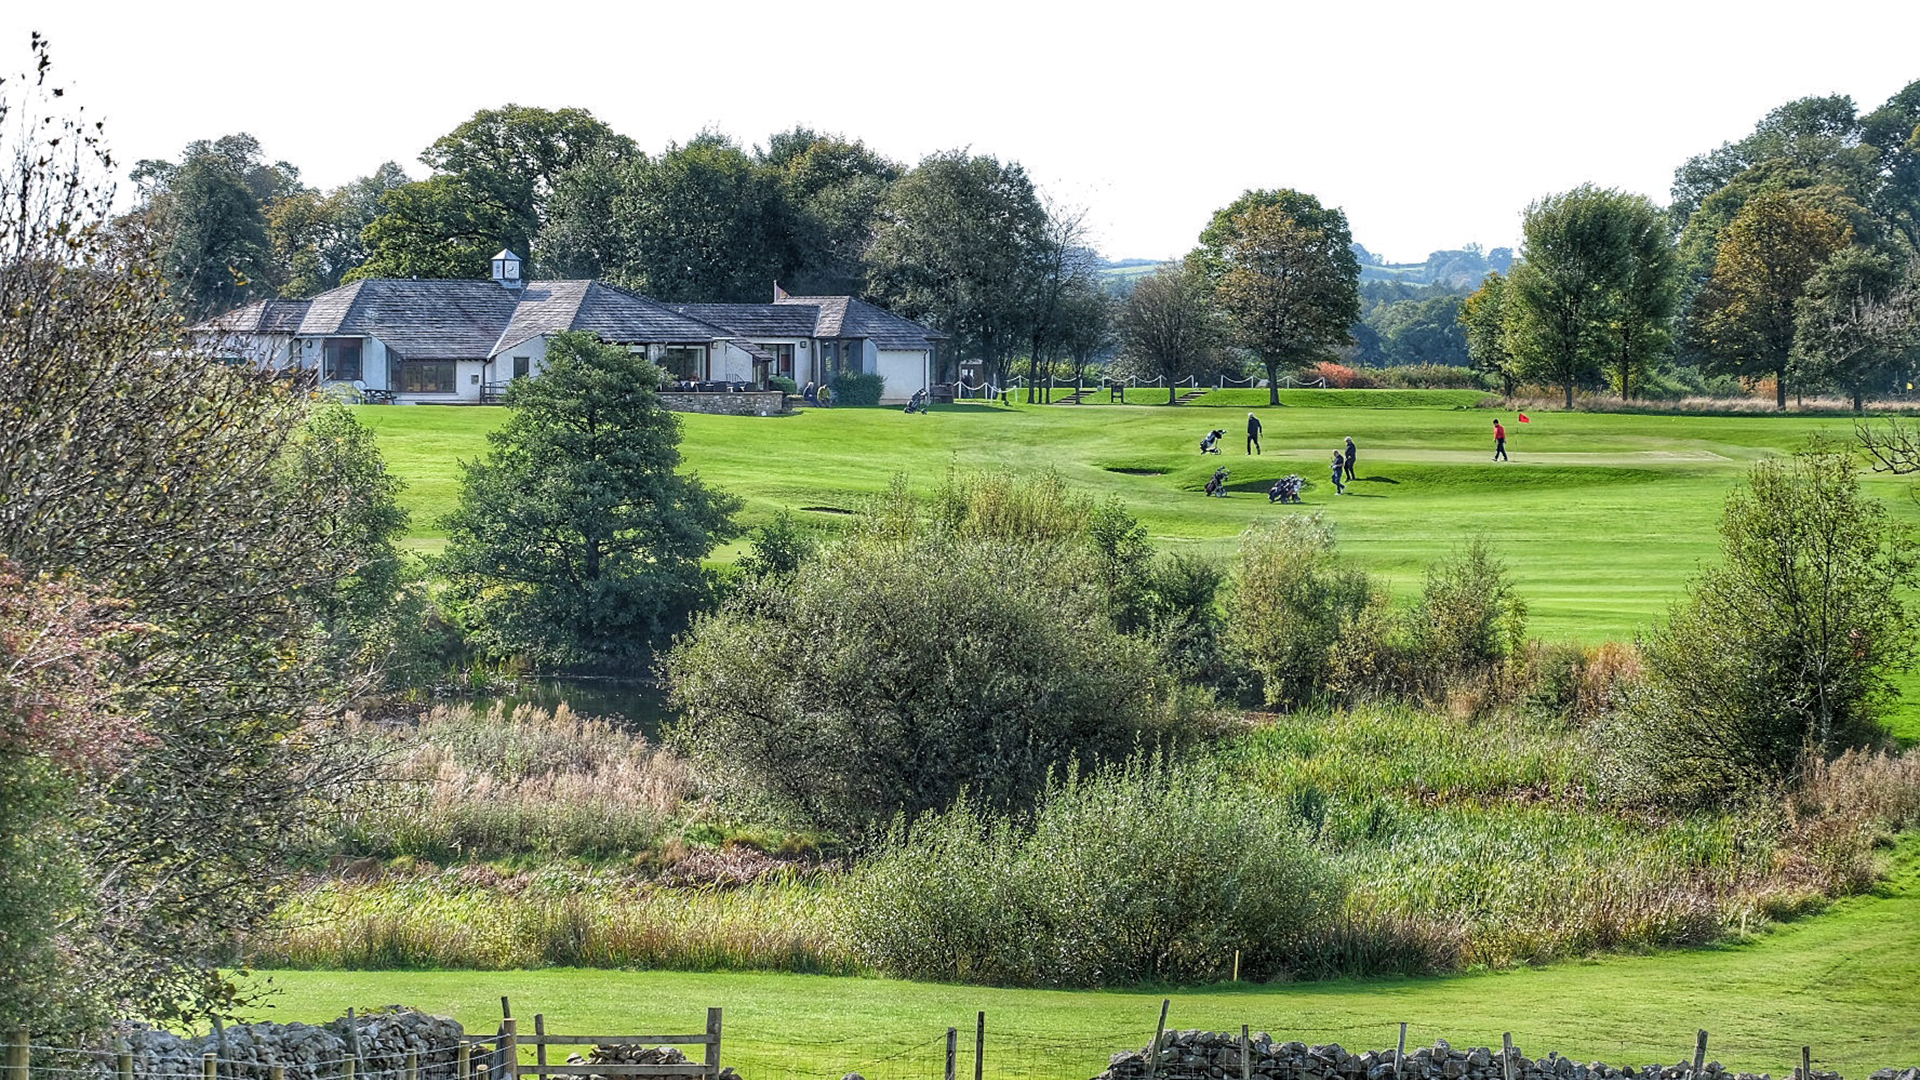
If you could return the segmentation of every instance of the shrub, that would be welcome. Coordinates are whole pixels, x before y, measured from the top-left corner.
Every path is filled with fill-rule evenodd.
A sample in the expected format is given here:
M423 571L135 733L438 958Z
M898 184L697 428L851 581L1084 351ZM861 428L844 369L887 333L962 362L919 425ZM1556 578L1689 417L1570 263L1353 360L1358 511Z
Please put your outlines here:
M1884 740L1879 717L1897 697L1888 677L1915 655L1905 594L1915 582L1915 559L1904 529L1892 522L1884 504L1862 494L1851 458L1817 448L1789 462L1765 461L1755 466L1745 487L1729 496L1721 524L1725 564L1708 570L1644 646L1644 677L1627 698L1624 718L1610 732L1624 776L1642 780L1642 796L1699 804L1797 778L1808 751L1819 758Z
M832 380L833 401L836 406L859 407L879 406L884 388L884 378L877 374L855 373L841 373Z
M795 380L787 377L775 375L769 377L768 382L773 389L778 390L785 394L791 395L799 393L799 386Z
M1341 888L1283 809L1202 769L1135 760L1126 765L1052 784L1031 816L993 816L970 799L890 833L882 847L859 867L845 887L847 932L854 953L887 974L910 978L1022 985L1093 986L1221 978L1241 951L1243 976L1266 979L1285 974L1297 948L1338 906Z
M1488 373L1464 366L1444 364L1418 364L1386 367L1373 374L1386 387L1410 389L1467 389L1496 391L1500 388L1498 379Z
M1356 620L1365 609L1375 589L1364 573L1337 563L1332 526L1317 513L1309 517L1289 517L1251 530L1244 536L1232 575L1232 589L1228 605L1228 642L1236 657L1261 679L1267 705L1302 704L1323 692L1329 684L1331 658L1344 626Z
M1377 384L1369 373L1330 361L1321 361L1301 369L1299 377L1303 382L1324 379L1328 388L1347 389L1363 389L1374 388Z
M898 485L857 520L848 539L811 559L790 583L749 582L718 613L700 620L666 660L674 703L683 713L672 740L733 788L813 823L858 832L899 812L918 813L946 805L963 787L996 809L1021 804L1042 788L1050 768L1122 755L1165 729L1168 680L1148 645L1117 632L1095 587L1083 531L1086 517L1051 479L1024 484L955 478L926 520Z

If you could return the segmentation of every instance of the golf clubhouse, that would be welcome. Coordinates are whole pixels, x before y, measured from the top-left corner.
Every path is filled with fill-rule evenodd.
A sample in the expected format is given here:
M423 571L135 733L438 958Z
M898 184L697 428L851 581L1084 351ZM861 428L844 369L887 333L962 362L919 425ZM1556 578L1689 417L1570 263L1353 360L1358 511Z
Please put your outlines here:
M504 250L493 259L494 280L363 279L303 300L260 300L190 327L198 343L230 361L276 372L310 373L321 386L347 385L367 400L400 403L476 404L496 400L512 379L538 375L552 335L578 330L646 355L668 373L668 389L679 393L733 392L772 389L774 377L826 385L840 373L878 374L884 380L883 401L899 402L931 384L939 332L851 296L793 297L777 289L768 304L667 304L600 280L523 281L519 258Z

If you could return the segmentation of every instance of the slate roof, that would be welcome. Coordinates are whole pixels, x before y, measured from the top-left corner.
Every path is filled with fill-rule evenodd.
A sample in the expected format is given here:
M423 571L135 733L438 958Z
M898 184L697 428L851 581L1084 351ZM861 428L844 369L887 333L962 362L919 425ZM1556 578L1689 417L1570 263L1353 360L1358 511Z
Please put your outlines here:
M537 336L576 329L591 332L605 341L620 343L705 343L729 337L729 331L644 296L596 280L565 280L533 283L523 290L520 303L491 351L496 355Z
M816 338L866 338L882 349L928 349L947 336L939 331L893 314L880 307L852 297L808 297L790 296L775 300L775 306L814 306L818 311Z
M818 313L805 306L744 303L690 303L676 305L676 310L695 318L719 325L736 335L766 338L814 338Z
M275 334L295 334L310 305L310 301L264 299L211 318L191 328L195 331L216 331Z
M828 297L783 297L770 304L678 304L680 311L726 328L737 335L756 337L795 337L819 339L858 338L870 339L883 349L927 349L946 335L850 296Z
M315 296L298 332L304 336L363 334L379 338L406 360L487 359L518 304L515 294L490 281L450 280L367 279Z
M512 292L491 281L453 280L367 279L325 292L307 301L261 300L197 325L194 330L307 336L364 335L379 338L405 360L473 360L498 355L534 337L569 330L589 331L605 341L627 344L691 344L733 339L746 348L750 338L866 338L883 348L927 349L946 335L851 297L788 297L771 304L689 304L672 306L594 279L536 282Z

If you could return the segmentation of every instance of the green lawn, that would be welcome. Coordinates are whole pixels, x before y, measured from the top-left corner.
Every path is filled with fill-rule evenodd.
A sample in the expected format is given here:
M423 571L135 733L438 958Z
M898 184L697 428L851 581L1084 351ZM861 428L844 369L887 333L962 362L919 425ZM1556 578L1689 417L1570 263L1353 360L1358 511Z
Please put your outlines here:
M1815 1065L1860 1080L1876 1068L1920 1064L1920 838L1909 837L1896 852L1893 874L1877 893L1844 901L1820 917L1778 927L1741 944L1447 978L1174 990L1170 1027L1236 1030L1243 1023L1281 1038L1339 1042L1351 1049L1391 1047L1399 1021L1410 1023L1410 1044L1498 1045L1503 1030L1526 1052L1636 1065L1677 1062L1690 1054L1696 1028L1710 1031L1710 1056L1732 1068L1786 1075L1804 1043L1813 1046ZM459 1018L470 1029L493 1029L502 995L511 996L516 1016L545 1015L551 1031L585 1034L696 1031L709 1004L726 1008L725 1058L749 1080L786 1076L837 1076L856 1068L871 1080L937 1076L945 1027L958 1026L968 1047L976 1009L988 1012L990 1076L1086 1077L1103 1070L1109 1053L1147 1043L1163 991L1089 992L1027 991L818 976L552 970L511 972L269 972L279 996L262 1018L316 1022L339 1015L347 1008L401 1002Z
M922 490L936 485L951 465L964 470L1025 471L1052 468L1093 495L1120 497L1163 545L1227 553L1247 525L1301 510L1268 505L1263 493L1276 477L1296 470L1309 480L1304 511L1323 511L1339 525L1342 548L1405 595L1417 589L1426 565L1474 532L1490 535L1512 568L1539 636L1592 642L1630 638L1660 614L1717 545L1714 528L1723 495L1758 457L1793 449L1815 432L1846 438L1852 423L1837 417L1714 417L1542 413L1523 426L1506 414L1512 463L1491 462L1492 411L1470 407L1484 396L1472 391L1282 391L1282 408L1264 407L1266 391L1227 390L1188 406L951 406L917 417L894 410L815 410L774 418L685 415L684 457L707 481L744 496L750 526L787 507L821 528L837 528L840 514L902 472ZM500 409L362 407L396 473L407 480L417 546L431 551L444 541L436 521L453 503L460 460L475 460L485 451L484 434L506 416ZM1358 480L1347 497L1335 497L1327 478L1330 453L1350 434L1360 447ZM1243 455L1245 411L1256 403L1266 424L1264 455ZM1868 481L1909 519L1919 516L1903 481L1876 476ZM1206 499L1200 489L1218 464L1230 469L1231 498ZM1227 431L1219 457L1197 454L1200 436L1214 426Z

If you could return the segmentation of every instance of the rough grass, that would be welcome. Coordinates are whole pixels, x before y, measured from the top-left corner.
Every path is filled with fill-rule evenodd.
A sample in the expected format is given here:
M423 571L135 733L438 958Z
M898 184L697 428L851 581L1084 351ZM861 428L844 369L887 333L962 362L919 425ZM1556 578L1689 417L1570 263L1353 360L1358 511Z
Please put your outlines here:
M491 1031L507 994L518 1017L544 1013L549 1030L571 1033L699 1030L708 1004L726 1008L725 1060L751 1079L833 1077L857 1069L872 1080L938 1077L946 1027L959 1027L966 1048L976 1009L988 1012L988 1076L1085 1078L1105 1069L1108 1054L1147 1043L1163 996L1171 996L1170 1026L1237 1031L1241 1023L1285 1037L1362 1048L1392 1046L1399 1022L1408 1022L1410 1046L1445 1038L1457 1045L1499 1045L1503 1030L1529 1055L1554 1050L1584 1061L1669 1065L1690 1053L1696 1028L1710 1031L1709 1056L1737 1069L1787 1075L1803 1044L1812 1046L1815 1065L1860 1080L1876 1068L1914 1064L1920 1041L1920 837L1908 837L1894 853L1894 873L1875 893L1840 902L1819 918L1776 927L1729 945L1456 977L1082 993L1013 990L822 976L557 969L497 973L278 971L255 976L279 992L261 1019L319 1021L339 1015L346 1006L404 1001Z

